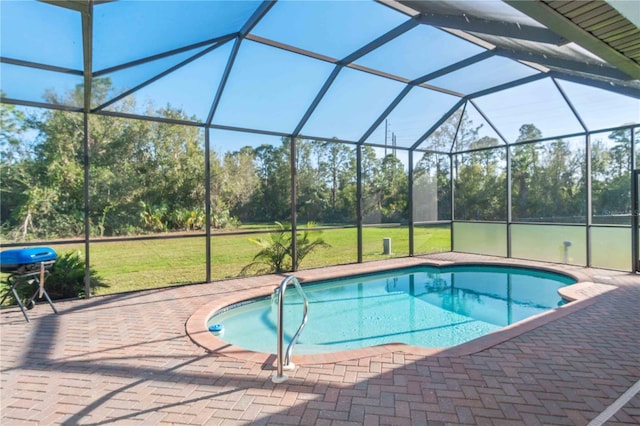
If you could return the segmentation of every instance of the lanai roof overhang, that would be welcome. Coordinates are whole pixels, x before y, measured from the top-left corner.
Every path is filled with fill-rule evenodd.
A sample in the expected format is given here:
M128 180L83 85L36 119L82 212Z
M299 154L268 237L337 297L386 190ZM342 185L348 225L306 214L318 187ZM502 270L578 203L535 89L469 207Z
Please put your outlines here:
M449 102L425 121L418 135L401 145L415 150L453 113L470 101L545 79L550 80L575 114L572 100L557 82L564 81L592 87L636 100L640 99L640 34L635 15L602 0L578 2L566 1L405 1L351 2L348 8L340 3L247 1L243 2L150 2L71 0L2 2L2 28L2 103L149 119L161 118L117 110L117 104L213 53L227 49L210 90L197 93L208 107L200 114L176 123L285 136L333 139L363 144L416 87L433 96L445 96ZM279 128L225 121L229 81L236 78L239 54L248 43L302 58L329 70L319 78L295 119ZM351 71L391 82L395 91L360 131L336 136L330 126L310 125L329 101L327 94L341 77ZM84 89L82 101L61 103L26 89L34 79L52 82L68 78ZM343 12L351 15L335 26L345 42L340 48L309 41L304 30L323 32L320 27ZM50 34L52 43L58 43L61 55L38 53L38 40L29 40L28 25L42 25L52 30L57 28L62 35ZM116 92L98 102L93 92L97 79L141 71L136 79L130 79ZM419 43L434 37L446 44L444 49ZM284 25L294 26L286 36L272 28ZM354 17L375 22L362 25ZM592 130L577 117L584 131ZM318 10L332 9L319 15ZM31 15L37 22L27 21Z

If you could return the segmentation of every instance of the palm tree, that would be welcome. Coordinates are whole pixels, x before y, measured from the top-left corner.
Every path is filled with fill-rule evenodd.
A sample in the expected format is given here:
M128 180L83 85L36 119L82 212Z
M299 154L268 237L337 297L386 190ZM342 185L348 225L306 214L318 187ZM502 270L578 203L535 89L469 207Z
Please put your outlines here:
M252 242L258 245L261 249L254 257L252 262L244 267L241 272L242 275L246 275L253 270L256 274L279 273L292 271L292 260L293 244L291 232L286 232L291 228L279 222L275 222L279 229L277 232L270 233L266 238L261 237L248 239ZM312 238L313 234L320 234L319 230L314 233L309 230L313 227L314 223L310 222L306 226L307 229L301 232L296 232L296 261L295 270L297 270L300 264L305 257L314 250L320 247L331 247L320 237Z

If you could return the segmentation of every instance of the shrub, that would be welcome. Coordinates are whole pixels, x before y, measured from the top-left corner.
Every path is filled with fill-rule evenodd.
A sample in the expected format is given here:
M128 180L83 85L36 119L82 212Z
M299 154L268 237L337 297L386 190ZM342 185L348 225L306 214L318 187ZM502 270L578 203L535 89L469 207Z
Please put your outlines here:
M262 248L254 257L252 262L244 267L241 271L241 275L247 275L252 272L258 274L289 272L293 270L292 263L293 244L291 232L287 232L291 228L279 222L275 222L280 229L278 232L270 233L266 239L261 237L254 239L248 239ZM313 222L307 223L307 230L300 232L296 232L296 245L297 261L295 267L296 271L305 256L320 247L331 247L320 237L311 240L312 234L320 234L320 231L313 233L308 229L313 227Z
M77 251L73 252L68 252L60 256L52 268L51 272L46 282L46 289L52 299L62 299L80 297L85 297L85 291L84 279L85 269L85 264L80 252ZM96 271L90 268L90 288L93 295L95 288L105 288L109 286L98 276Z
M204 209L199 208L193 209L179 208L171 213L169 216L169 228L172 230L178 230L191 231L204 229L206 220Z
M47 292L52 300L66 299L80 297L84 297L85 293L84 283L85 267L84 261L79 251L72 251L59 256L56 262L51 269L45 283L45 288ZM108 287L97 274L95 270L90 269L90 286L92 293L98 287L103 288ZM26 299L31 297L36 290L35 285L18 285L16 289L21 299ZM2 298L9 290L9 286L5 283L2 284Z
M211 221L212 227L218 229L233 228L237 228L240 226L240 222L238 218L231 215L228 209L222 209L218 211L213 211L211 215Z

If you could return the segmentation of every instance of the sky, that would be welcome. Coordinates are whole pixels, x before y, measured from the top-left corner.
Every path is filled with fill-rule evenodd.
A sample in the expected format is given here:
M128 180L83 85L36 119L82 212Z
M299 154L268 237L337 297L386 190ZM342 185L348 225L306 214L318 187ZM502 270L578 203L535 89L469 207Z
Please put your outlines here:
M198 56L170 74L134 92L138 112L146 113L149 100L158 108L169 104L181 108L198 121L205 122L234 46L234 40L215 46L211 44L117 71L108 71L111 67L236 32L251 15L260 2L193 1L186 8L184 1L124 1L101 4L95 7L93 71L111 79L117 91L123 92L141 85L165 70ZM293 132L334 68L333 64L272 47L246 39L241 44L213 120L213 124L287 133ZM281 1L256 25L251 34L341 60L383 34L409 20L406 16L375 2L355 1ZM77 70L82 68L81 18L78 12L34 1L3 1L1 5L1 56ZM404 87L401 83L350 68L343 68L301 131L302 135L358 141L368 132L372 133L365 141L379 145L385 141L384 121L376 128L370 128L387 106L400 95ZM522 124L534 123L546 137L584 131L551 79L546 78L523 86L477 98L476 104L509 141L514 141ZM373 68L409 79L417 78L479 53L485 49L436 28L419 25L355 61L356 65ZM387 118L387 128L396 135L399 146L409 147L458 101L458 97L417 87L409 91ZM590 130L640 122L640 100L563 81L560 85ZM42 102L45 91L55 87L59 98L82 82L82 76L1 63L1 88L7 97ZM534 74L534 69L501 57L494 57L426 83L465 94ZM227 148L234 149L245 141L252 145L280 138L224 132ZM484 122L483 131L496 135ZM475 120L485 121L481 115L474 111ZM106 108L117 109L122 105L117 102Z

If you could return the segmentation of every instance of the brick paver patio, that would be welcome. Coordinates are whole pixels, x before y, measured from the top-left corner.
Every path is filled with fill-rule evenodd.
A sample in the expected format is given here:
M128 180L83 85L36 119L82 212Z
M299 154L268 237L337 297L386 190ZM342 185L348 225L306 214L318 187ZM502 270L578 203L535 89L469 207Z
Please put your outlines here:
M44 303L28 312L33 321L27 324L17 307L0 310L1 354L1 425L98 424L146 425L161 424L218 424L401 425L482 424L493 425L586 425L604 412L610 425L640 423L640 356L640 277L632 274L602 270L565 267L591 281L618 287L596 297L595 303L491 347L469 354L415 354L400 347L391 351L343 361L299 365L286 383L275 385L269 379L274 372L270 361L256 362L210 352L194 343L184 329L190 316L208 302L258 286L278 284L280 277L270 276L179 287L56 303L58 316ZM356 272L379 265L394 267L416 261L412 258L323 269L324 274L347 270ZM492 258L452 253L421 257L421 259L486 261Z

